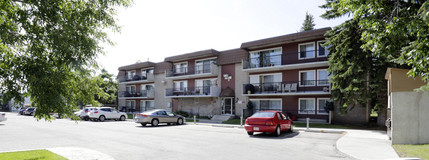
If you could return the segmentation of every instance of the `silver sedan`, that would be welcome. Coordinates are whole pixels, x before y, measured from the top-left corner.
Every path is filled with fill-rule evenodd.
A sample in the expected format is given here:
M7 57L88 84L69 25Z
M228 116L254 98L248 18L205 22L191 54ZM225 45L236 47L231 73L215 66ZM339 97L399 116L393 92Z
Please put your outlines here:
M134 119L135 123L139 123L143 126L146 126L147 124L151 124L151 126L156 126L161 123L174 124L180 125L184 124L184 117L165 110L163 109L154 109L156 110L152 110L137 114L136 115Z

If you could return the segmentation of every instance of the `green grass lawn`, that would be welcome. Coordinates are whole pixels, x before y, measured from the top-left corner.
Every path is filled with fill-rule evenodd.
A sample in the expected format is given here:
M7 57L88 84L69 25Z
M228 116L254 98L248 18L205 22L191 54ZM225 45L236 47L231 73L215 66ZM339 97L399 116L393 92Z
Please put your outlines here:
M133 114L126 114L128 115L127 119L133 119L133 117L134 119Z
M240 119L229 119L231 120L224 121L221 123L228 124L235 124L240 125ZM243 123L242 123L244 126L245 119L243 119Z
M186 122L194 122L194 121L193 117L192 119L185 119ZM199 122L199 120L196 120L196 122Z
M67 159L63 157L51 152L47 150L30 150L32 151L28 151L10 152L0 153L0 159L9 160L9 159L18 160L65 160Z
M396 151L400 157L417 157L423 159L429 160L429 144L424 144L426 145L393 145L393 147Z

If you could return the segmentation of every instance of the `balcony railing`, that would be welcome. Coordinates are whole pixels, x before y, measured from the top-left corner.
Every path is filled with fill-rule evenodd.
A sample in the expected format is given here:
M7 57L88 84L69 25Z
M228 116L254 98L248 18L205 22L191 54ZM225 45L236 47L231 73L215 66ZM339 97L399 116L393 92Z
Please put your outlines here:
M166 77L183 76L190 75L209 74L217 74L218 71L217 66L216 64L212 63L210 63L210 64L194 66L183 67L179 68L174 68L171 70L166 70Z
M145 75L136 75L132 76L132 77L127 75L120 77L119 78L119 82L123 82L140 81L150 81L150 82L154 81L154 77L153 73L148 73Z
M153 90L142 90L138 92L126 91L119 92L119 97L133 97L150 98L154 98L155 94L155 91Z
M267 67L282 66L280 65L296 64L301 63L316 62L327 61L327 60L326 56L322 57L317 57L316 52L313 50L310 51L292 52L275 55L270 55L259 57L243 59L243 69L250 69ZM304 56L310 54L314 55L312 56ZM299 56L301 55L302 57Z
M206 96L211 97L217 97L219 93L219 88L216 86L205 86L203 87L193 87L175 88L170 88L166 89L166 96L185 96L194 97L198 97L202 96L202 97Z
M275 94L296 93L300 93L321 92L330 92L330 85L329 80L308 80L304 81L293 81L281 82L259 83L247 84L243 84L243 94Z

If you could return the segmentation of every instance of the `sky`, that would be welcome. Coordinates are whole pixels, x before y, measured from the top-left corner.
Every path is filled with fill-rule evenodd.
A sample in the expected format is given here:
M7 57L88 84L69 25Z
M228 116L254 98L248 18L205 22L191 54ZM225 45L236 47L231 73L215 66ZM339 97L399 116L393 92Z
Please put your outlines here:
M213 49L220 51L239 48L241 43L266 38L288 34L295 33L299 31L305 18L306 12L314 16L315 28L334 27L349 19L349 16L331 20L326 20L320 17L326 10L319 8L325 1L321 0L212 0L135 0L134 5L125 9L120 9L117 17L118 23L122 28L121 33L108 33L111 40L115 42L114 46L104 45L105 55L100 55L97 60L100 66L112 74L117 75L118 71L118 67L133 64L140 61L162 62L166 57L198 51L209 49Z

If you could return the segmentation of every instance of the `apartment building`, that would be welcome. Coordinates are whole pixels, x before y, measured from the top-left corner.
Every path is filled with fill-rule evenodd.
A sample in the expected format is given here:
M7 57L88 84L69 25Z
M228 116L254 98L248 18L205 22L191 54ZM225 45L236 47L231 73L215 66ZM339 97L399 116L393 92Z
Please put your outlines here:
M125 111L134 111L139 112L154 108L163 108L173 111L183 111L203 116L224 115L241 115L250 111L247 107L249 100L253 105L252 112L263 110L280 110L300 118L309 117L315 119L329 120L329 113L325 111L326 102L330 102L331 90L329 80L327 56L329 51L321 45L326 41L325 33L331 28L323 28L314 30L285 35L242 43L239 48L223 51L211 49L178 55L165 58L164 62L155 63L151 62L144 62L120 67L118 76L119 82L119 109Z

